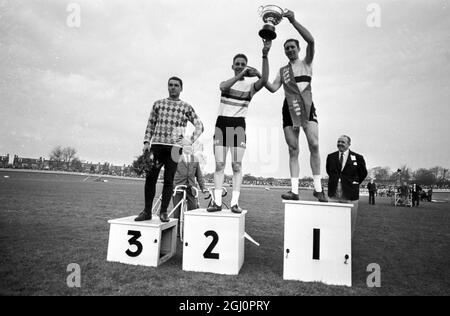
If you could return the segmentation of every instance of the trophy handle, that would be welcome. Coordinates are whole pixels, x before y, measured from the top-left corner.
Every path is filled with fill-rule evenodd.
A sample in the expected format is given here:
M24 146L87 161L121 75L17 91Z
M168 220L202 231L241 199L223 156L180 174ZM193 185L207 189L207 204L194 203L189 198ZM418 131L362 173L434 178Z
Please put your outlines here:
M258 11L257 11L260 16L261 16L264 8L264 6L260 6L258 9Z

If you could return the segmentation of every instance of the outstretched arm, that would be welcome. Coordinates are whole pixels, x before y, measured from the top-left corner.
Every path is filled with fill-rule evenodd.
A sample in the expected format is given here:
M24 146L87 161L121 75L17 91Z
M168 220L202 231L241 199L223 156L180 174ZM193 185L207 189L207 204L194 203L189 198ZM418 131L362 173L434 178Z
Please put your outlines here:
M295 19L295 15L293 11L289 10L282 16L286 17L298 32L301 36L307 43L307 47L305 61L307 64L311 64L313 62L315 51L315 44L314 39L310 32L302 25Z
M260 79L256 82L255 83L254 88L255 86L255 92L259 91L260 90L267 84L269 75L269 69L268 54L270 50L272 43L272 41L268 40L263 40L264 48L263 46L262 55L263 60L262 67L262 75Z

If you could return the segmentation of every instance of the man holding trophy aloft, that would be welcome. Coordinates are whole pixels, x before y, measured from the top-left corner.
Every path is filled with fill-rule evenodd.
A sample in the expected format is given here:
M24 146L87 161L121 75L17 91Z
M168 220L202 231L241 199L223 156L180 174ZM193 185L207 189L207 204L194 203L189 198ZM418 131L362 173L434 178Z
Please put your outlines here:
M322 189L320 171L320 162L318 127L318 122L316 112L312 98L311 82L312 80L312 63L314 58L315 46L314 39L309 31L295 19L294 11L284 10L276 6L267 6L262 8L262 14L264 22L268 22L260 32L260 37L268 37L272 38L276 37L274 25L278 24L283 17L287 18L301 36L307 42L306 55L303 60L299 59L300 45L298 40L294 39L288 39L284 44L284 50L289 62L287 66L281 68L278 72L274 83L267 82L266 87L272 94L280 89L283 85L285 93L285 98L282 112L283 120L283 127L286 141L289 148L291 181L292 189L288 193L281 195L284 200L299 200L299 175L300 171L299 164L299 141L300 127L302 127L308 142L310 154L310 163L313 175L314 183L314 196L321 202L328 202L328 201ZM274 19L277 15L279 19Z

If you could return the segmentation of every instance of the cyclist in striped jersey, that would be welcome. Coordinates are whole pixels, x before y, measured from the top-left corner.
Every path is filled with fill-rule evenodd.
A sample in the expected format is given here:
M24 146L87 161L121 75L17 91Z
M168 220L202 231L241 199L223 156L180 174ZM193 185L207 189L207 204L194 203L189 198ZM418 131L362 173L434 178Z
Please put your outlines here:
M208 212L217 212L222 210L222 188L224 180L224 171L228 150L230 150L232 158L233 180L233 189L231 205L231 211L235 213L241 213L242 211L238 204L242 180L242 161L246 147L246 124L245 119L251 99L256 93L264 87L268 79L269 69L267 56L271 46L271 41L263 40L262 59L263 59L262 74L252 67L247 66L248 59L245 55L241 54L236 55L233 59L232 69L235 75L230 79L220 84L221 96L219 111L219 115L216 122L214 138L214 152L216 164L216 168L214 177L215 187L215 201L212 206L208 208ZM245 78L248 77L257 77L259 78L255 83Z

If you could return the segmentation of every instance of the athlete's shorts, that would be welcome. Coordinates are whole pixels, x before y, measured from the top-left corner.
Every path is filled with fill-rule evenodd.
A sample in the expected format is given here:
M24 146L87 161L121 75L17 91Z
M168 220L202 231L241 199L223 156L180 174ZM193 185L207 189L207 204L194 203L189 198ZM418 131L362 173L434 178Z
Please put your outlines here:
M225 147L246 148L246 123L245 118L241 117L231 117L219 116L216 121L214 139L214 147L219 146Z
M291 115L289 110L289 106L287 101L285 98L282 111L283 123L283 129L286 127L293 126ZM316 111L314 104L313 102L312 104L308 121L318 123L318 121ZM302 127L304 123L302 119Z

